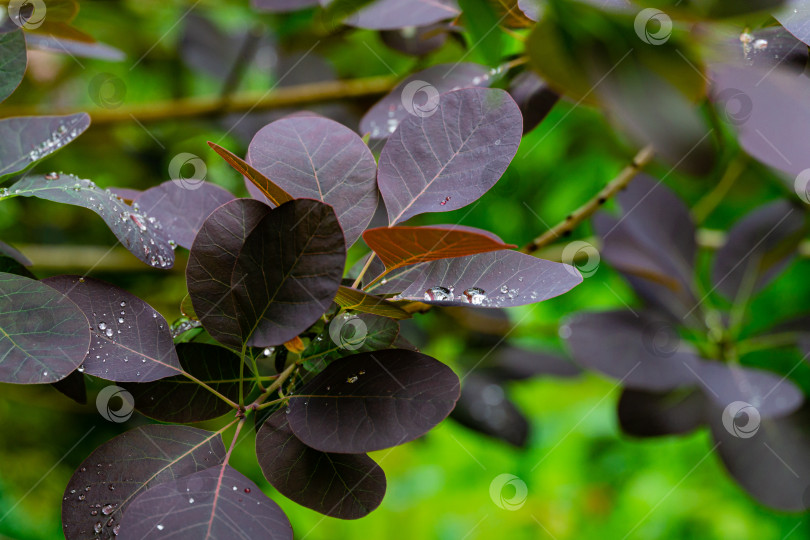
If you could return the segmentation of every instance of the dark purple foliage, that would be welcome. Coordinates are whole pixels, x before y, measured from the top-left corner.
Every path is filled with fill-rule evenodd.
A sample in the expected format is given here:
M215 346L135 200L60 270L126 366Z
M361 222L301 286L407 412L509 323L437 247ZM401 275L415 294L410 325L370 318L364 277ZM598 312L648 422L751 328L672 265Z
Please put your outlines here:
M19 117L0 120L0 139L4 141L0 149L0 177L23 170L33 163L56 151L72 141L85 131L90 124L90 117L85 113L79 113L74 115L59 117Z

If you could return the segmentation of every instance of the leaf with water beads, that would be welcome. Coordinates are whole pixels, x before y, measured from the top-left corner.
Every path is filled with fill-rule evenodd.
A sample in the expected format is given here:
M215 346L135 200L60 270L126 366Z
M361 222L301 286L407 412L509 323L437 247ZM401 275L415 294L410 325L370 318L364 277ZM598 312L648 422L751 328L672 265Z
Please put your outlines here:
M55 382L65 378L79 366L87 353L90 343L90 333L86 319L79 307L62 294L34 279L0 272L0 382L23 384L39 384Z
M68 116L15 117L0 120L0 140L4 141L0 148L0 177L21 171L37 161L55 152L75 139L85 131L90 125L90 117L85 113L80 113Z
M179 374L182 370L176 353L169 326L165 319L143 300L120 288L96 279L65 275L44 279L43 283L64 294L79 307L90 322L92 337L89 351L81 369L85 373L109 380L133 382L148 382Z
M136 496L154 486L185 477L221 464L226 453L220 434L186 426L146 425L124 433L99 446L76 470L65 489L62 506L63 531L67 540L83 540L89 537L112 540L128 531L121 531L121 517Z
M125 247L139 259L155 268L167 269L173 266L175 258L173 248L161 225L155 218L142 213L136 205L130 206L108 190L97 187L92 181L79 178L73 175L52 173L40 176L26 176L10 187L4 195L13 196L35 197L51 201L83 207L93 211L102 218L121 243ZM4 193L0 193L1 200Z

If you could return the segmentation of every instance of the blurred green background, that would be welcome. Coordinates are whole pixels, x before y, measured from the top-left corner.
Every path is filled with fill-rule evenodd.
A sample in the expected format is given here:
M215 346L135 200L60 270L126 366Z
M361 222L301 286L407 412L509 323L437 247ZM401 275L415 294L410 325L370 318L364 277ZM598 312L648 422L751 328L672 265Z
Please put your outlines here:
M492 537L570 539L595 538L810 539L810 524L805 515L777 513L756 503L733 483L714 454L706 430L687 436L635 441L619 433L615 412L619 390L614 382L590 374L573 380L540 379L511 384L508 393L530 419L532 431L527 449L519 450L446 421L422 440L373 455L388 475L388 492L380 508L364 519L349 523L321 516L281 497L264 481L255 459L252 431L237 445L233 464L259 484L286 511L300 539L369 538L483 539ZM397 74L398 78L432 63L487 60L453 40L421 60L387 49L376 32L346 29L325 37L314 31L312 11L283 16L256 15L243 0L185 2L180 0L84 1L75 26L127 53L124 62L111 62L38 52L31 53L27 79L0 110L7 117L19 107L35 107L40 111L98 109L89 89L92 78L109 72L125 81L124 106L142 105L189 96L216 96L223 82L189 63L181 52L189 19L202 16L222 35L260 28L268 39L236 91L267 91L304 52L311 51L284 83ZM636 150L613 131L601 111L563 101L539 127L525 137L519 152L502 180L474 206L446 214L421 216L418 223L457 223L489 229L511 243L523 245L591 197L628 162ZM0 538L61 539L60 508L63 490L74 469L94 448L118 433L148 421L136 413L124 426L104 421L91 403L81 407L49 387L0 386ZM167 165L180 151L196 154L207 163L207 180L244 195L241 178L206 146L211 139L243 156L251 134L279 112L264 111L251 115L228 134L230 125L216 117L141 123L132 119L92 128L66 150L36 166L38 171L63 170L92 180L102 187L121 186L144 189L170 179ZM179 302L185 294L183 253L172 272L152 270L118 248L102 258L115 239L99 219L88 211L32 199L14 199L0 203L0 237L34 258L37 277L63 273L85 273L113 282L146 299L170 321L179 316ZM508 342L546 350L563 350L556 332L561 318L581 310L617 308L639 304L621 278L605 264L573 292L543 303L507 311L513 327ZM763 167L750 163L730 192L702 226L723 231L752 208L783 194L778 179ZM801 312L810 287L806 278L810 263L798 259L754 302L752 327ZM462 376L478 359L465 350L466 335L448 318L432 313L417 317L410 332L427 339L423 351L449 364ZM528 486L528 498L519 510L500 509L490 497L490 482L502 473L514 474ZM670 174L665 183L693 206L717 184L721 171L701 180ZM376 98L312 106L356 129L359 118ZM522 50L518 40L503 34L503 54ZM350 263L364 254L362 242L350 253ZM591 235L587 225L574 233L577 238Z

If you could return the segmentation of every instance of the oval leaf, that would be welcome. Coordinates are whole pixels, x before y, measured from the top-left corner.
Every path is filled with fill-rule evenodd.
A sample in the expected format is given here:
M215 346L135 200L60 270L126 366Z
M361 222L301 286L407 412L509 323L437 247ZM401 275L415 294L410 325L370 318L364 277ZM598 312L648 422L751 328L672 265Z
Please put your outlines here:
M121 517L136 496L153 486L190 475L222 463L226 452L219 434L185 426L146 425L124 433L101 445L84 461L71 478L65 491L62 506L63 531L67 540L83 540L90 537L111 540L127 532L121 530Z
M49 155L74 140L90 126L90 118L85 112L67 116L18 117L0 120L0 140L4 141L0 149L0 176L15 173L23 170L29 165Z
M172 180L147 190L139 195L135 201L143 212L159 220L168 238L180 246L190 249L196 235L207 217L220 206L234 199L233 195L219 186L203 181Z
M470 373L464 380L459 401L450 416L454 420L468 428L498 439L520 448L525 446L529 435L529 422L511 401L506 397L504 389L496 381L475 373Z
M22 30L16 30L5 33L0 33L0 58L4 59L0 65L0 103L13 93L23 79L27 65L26 43L24 35Z
M271 208L263 203L249 199L237 199L226 204L214 211L203 224L192 245L186 270L187 285L193 308L203 326L213 338L221 343L238 347L243 344L232 296L231 279L238 255L247 237L264 216L270 212Z
M64 294L81 309L90 325L92 336L89 352L83 362L85 373L105 379L126 382L148 382L178 374L181 369L168 324L165 319L143 300L122 289L94 278L64 275L44 279L43 283Z
M234 410L229 404L185 376L180 375L149 383L135 383L122 385L132 394L136 410L149 417L163 422L184 423L197 422L216 418ZM183 370L235 402L239 401L240 358L228 349L203 343L179 343L176 350ZM243 388L244 395L248 395L252 382L250 373L246 372Z
M335 362L290 398L289 425L296 436L308 446L326 452L357 454L399 445L422 436L444 419L451 411L459 397L459 379L447 366L424 354L397 349L358 354Z
M686 434L704 425L707 403L703 393L693 389L683 389L667 393L657 393L624 389L618 402L618 416L620 427L624 433L638 437L650 437Z
M357 134L335 121L312 115L296 115L279 120L264 127L255 135L248 148L247 161L261 173L267 176L295 198L311 198L325 202L334 208L346 238L346 243L349 247L357 240L372 218L377 207L379 198L376 182L376 163L370 149Z
M380 158L378 177L379 186L388 211L389 223L393 225L420 213L456 210L477 200L499 180L517 151L522 136L522 117L519 109L507 92L498 89L468 88L440 95L434 112L425 116L411 115L402 122L383 148Z
M290 522L277 504L267 497L256 484L230 466L223 465L200 471L174 481L156 485L141 493L126 510L121 526L122 538L145 539L149 538L182 539L224 539L253 540L257 539L280 540L293 540L293 534Z
M341 454L321 452L307 446L296 437L288 426L287 415L282 411L277 411L267 419L256 435L256 450L259 464L265 477L281 494L302 505L329 516L344 519L358 519L370 513L382 502L386 488L385 472L366 454Z
M23 178L9 188L10 192L20 196L35 197L51 201L79 206L92 210L100 216L122 244L140 260L156 268L168 269L174 265L174 252L159 222L127 205L118 197L109 191L98 188L92 181L65 174L51 174L42 176L28 176Z
M279 345L295 337L319 319L329 307L337 292L345 265L346 249L342 231L332 208L318 201L307 199L297 199L270 211L247 236L236 261L231 279L232 293L242 340L250 346L263 347Z
M489 232L457 226L439 226L417 227L396 226L370 229L363 233L363 239L389 270L413 264L441 259L458 257L514 248L517 246L506 244Z
M456 0L378 0L345 19L345 23L360 28L379 30L393 29L413 26L422 26L457 17L460 13ZM333 0L321 0L322 4L326 5Z
M0 273L0 381L19 384L35 384L52 383L65 378L79 366L84 358L90 345L90 333L86 319L80 308L62 294L33 279L6 273Z

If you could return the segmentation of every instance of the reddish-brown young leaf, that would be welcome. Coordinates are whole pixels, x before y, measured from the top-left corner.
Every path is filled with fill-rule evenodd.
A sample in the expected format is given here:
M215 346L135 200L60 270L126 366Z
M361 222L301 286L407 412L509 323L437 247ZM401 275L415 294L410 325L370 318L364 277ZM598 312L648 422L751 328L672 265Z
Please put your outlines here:
M515 245L505 244L497 237L486 231L458 226L440 226L412 227L406 226L382 227L368 230L363 233L363 239L379 257L388 270L422 262L515 248Z
M295 198L249 164L231 152L215 143L209 141L208 145L238 172L253 183L269 200L273 205L278 206Z

